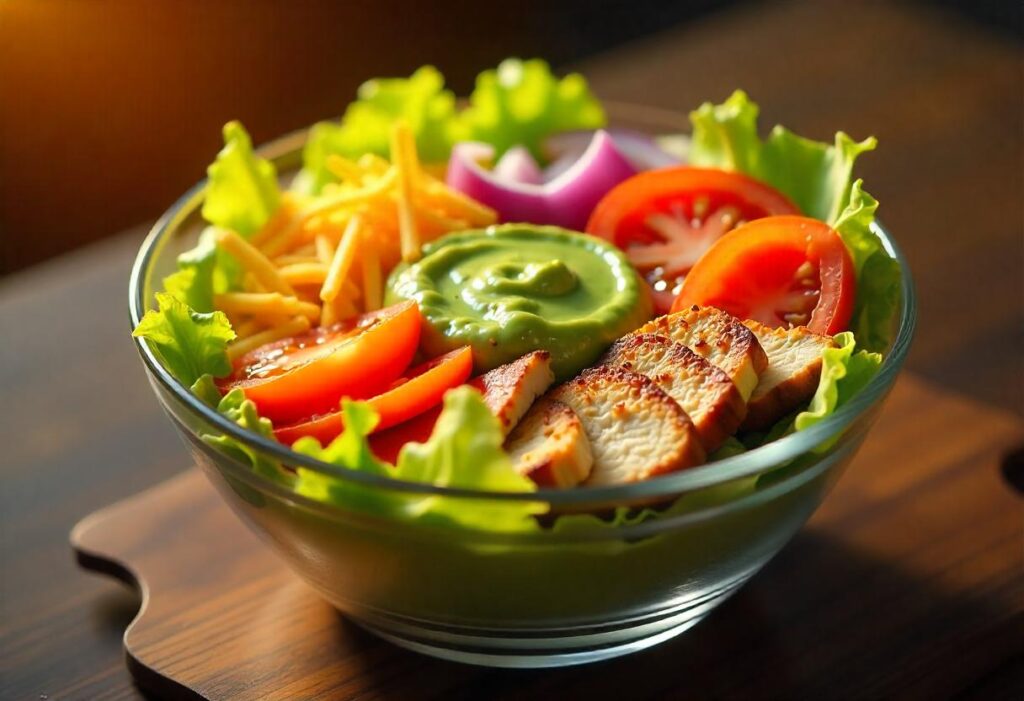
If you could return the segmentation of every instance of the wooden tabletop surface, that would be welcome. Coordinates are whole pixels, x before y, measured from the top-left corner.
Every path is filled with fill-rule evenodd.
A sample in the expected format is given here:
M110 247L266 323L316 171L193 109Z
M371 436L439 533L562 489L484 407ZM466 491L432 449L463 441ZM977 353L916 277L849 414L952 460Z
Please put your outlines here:
M1024 185L1022 58L1020 47L951 15L918 5L799 3L746 6L594 58L580 65L602 96L683 110L743 87L762 104L765 126L780 121L800 133L826 139L839 127L857 137L878 135L880 151L865 158L862 171L869 189L882 202L881 217L908 253L920 298L920 324L907 369L953 391L1024 418L1024 226L1021 202ZM0 283L0 440L5 447L0 494L0 697L20 699L140 699L123 663L121 636L139 606L135 593L75 569L67 542L70 526L90 511L169 477L186 466L186 453L151 395L128 335L126 291L129 265L144 231L144 226Z

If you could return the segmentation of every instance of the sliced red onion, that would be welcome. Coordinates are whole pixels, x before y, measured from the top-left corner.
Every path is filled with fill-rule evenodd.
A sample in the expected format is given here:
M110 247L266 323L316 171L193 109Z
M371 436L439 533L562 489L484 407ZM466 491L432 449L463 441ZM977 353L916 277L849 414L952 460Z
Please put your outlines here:
M448 185L495 209L502 221L556 225L575 230L582 230L597 202L616 185L635 174L636 170L620 152L607 132L600 130L593 133L590 143L575 162L554 179L542 184L532 184L503 180L494 172L485 170L479 163L493 157L493 147L475 142L464 142L455 145L449 162L446 180Z
M492 172L496 176L503 181L540 185L544 180L540 167L527 148L521 146L517 146L510 149L499 159Z
M616 146L637 171L648 170L681 164L680 159L659 146L655 138L641 132L625 129L612 129L608 131ZM547 138L544 143L545 154L553 166L558 166L564 157L571 157L584 151L595 133L591 131L569 131L555 134Z
M549 182L557 178L576 163L583 151L574 151L563 154L552 161L543 169L542 177L544 182Z

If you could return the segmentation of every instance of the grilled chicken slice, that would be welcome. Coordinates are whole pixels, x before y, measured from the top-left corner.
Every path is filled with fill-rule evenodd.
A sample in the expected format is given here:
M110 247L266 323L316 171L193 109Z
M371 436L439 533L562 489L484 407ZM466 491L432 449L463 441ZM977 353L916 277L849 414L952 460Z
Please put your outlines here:
M491 411L499 420L506 436L513 429L537 398L549 388L555 379L550 366L550 355L547 351L539 350L527 354L512 362L493 369L472 380L470 384L481 391L485 402Z
M504 445L518 473L528 477L540 486L565 488L576 486L589 476L593 463L593 457L590 445L579 418L569 407L558 401L546 397L537 401L511 433Z
M837 345L830 337L811 332L804 327L790 329L772 328L755 321L749 320L744 323L757 337L768 358L768 365L750 399L747 416L742 425L745 430L759 430L768 428L777 421L809 400L817 389L822 366L822 354L825 349Z
M602 365L585 370L578 376L554 389L548 396L569 406L580 419L593 453L593 465L586 485L605 485L634 482L700 464L705 460L705 454L693 425L681 407L649 378L621 367Z
M767 358L754 334L736 318L714 307L700 307L695 305L690 309L659 317L638 329L635 334L653 333L664 336L687 347L723 371L737 387L743 400L748 401L758 383L758 378L768 365Z
M704 450L710 454L737 430L746 413L746 405L738 389L724 372L685 346L655 334L632 334L621 339L611 346L600 362L623 367L646 376L680 405L692 421Z

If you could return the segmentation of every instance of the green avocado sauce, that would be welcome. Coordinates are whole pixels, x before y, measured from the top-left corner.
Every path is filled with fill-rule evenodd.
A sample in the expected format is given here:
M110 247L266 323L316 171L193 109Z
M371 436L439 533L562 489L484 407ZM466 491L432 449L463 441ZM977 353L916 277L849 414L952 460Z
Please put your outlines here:
M426 246L418 263L396 269L388 280L388 304L407 299L416 300L426 321L420 343L426 353L435 356L465 345L472 346L476 372L482 372L512 361L530 351L542 349L551 352L553 370L558 380L567 379L594 362L611 342L650 319L652 302L624 253L602 240L556 227L510 224L448 235Z

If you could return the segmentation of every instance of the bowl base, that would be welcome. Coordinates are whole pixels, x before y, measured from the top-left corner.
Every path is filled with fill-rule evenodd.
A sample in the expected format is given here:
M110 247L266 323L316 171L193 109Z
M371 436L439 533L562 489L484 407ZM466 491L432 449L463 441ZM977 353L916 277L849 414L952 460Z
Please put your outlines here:
M562 667L590 663L638 652L673 638L699 623L717 606L730 596L748 579L749 575L733 581L724 587L681 605L640 619L598 626L529 631L464 629L429 627L377 616L369 620L365 617L348 617L351 621L375 635L401 647L433 657L467 664L501 668L529 669Z

